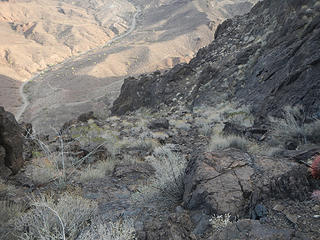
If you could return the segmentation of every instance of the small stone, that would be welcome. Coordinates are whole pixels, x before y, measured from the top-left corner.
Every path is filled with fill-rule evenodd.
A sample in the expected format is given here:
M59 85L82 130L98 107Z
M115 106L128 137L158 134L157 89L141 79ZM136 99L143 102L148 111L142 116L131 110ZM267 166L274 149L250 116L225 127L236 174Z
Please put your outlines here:
M266 208L261 204L257 204L252 213L252 214L251 218L255 220L258 220L267 216L268 212Z
M148 127L151 129L157 129L161 128L164 129L168 129L169 127L169 123L168 119L164 118L160 119L158 119L151 121Z
M284 210L284 206L280 204L276 204L273 208L273 210L281 212Z
M285 146L287 150L296 150L298 146L298 144L297 143L292 141L289 141L285 143Z
M297 224L298 220L298 216L296 215L291 214L289 213L285 213L286 216L289 221L295 224Z
M312 207L312 210L315 211L319 211L320 213L320 205L316 205Z
M176 209L176 213L183 213L184 211L184 210L181 206L177 206Z

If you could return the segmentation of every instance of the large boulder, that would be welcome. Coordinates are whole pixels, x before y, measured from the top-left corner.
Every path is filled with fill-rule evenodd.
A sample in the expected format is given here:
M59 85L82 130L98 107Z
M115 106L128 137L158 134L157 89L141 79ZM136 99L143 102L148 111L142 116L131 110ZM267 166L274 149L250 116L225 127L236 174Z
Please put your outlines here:
M207 214L225 214L229 213L235 216L250 217L256 206L260 202L265 199L272 198L303 200L309 197L313 187L307 167L291 160L283 159L275 159L264 157L260 157L254 158L248 154L235 149L227 149L222 151L205 153L192 159L187 167L185 181L185 191L183 199L185 208L192 210L201 210L207 212Z
M3 107L0 107L0 168L0 172L1 176L6 176L8 171L6 169L10 169L13 174L15 174L20 170L23 165L24 161L23 156L23 146L24 140L22 131L13 114L5 111Z
M195 235L192 233L192 229L193 225L188 214L183 212L179 213L173 213L168 216L165 222L157 217L152 217L144 221L140 228L137 229L137 235L138 239L149 240L191 240L196 239Z

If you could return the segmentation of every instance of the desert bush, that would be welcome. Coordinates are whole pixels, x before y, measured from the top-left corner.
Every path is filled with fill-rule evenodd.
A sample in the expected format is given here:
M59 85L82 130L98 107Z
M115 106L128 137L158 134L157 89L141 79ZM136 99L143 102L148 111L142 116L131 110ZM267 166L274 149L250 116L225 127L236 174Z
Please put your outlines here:
M178 202L182 200L184 187L183 180L185 172L186 164L187 163L184 157L174 152L170 148L170 144L163 147L159 147L154 150L153 155L148 160L154 168L156 170L155 175L156 180L154 187L160 190L160 191L164 196L167 199L171 202Z
M284 151L284 149L279 147L271 147L266 149L268 150L264 153L268 156L271 157L278 157L282 155Z
M275 118L269 117L270 121L273 123L271 135L274 140L272 141L277 141L283 145L287 142L292 141L299 143L297 144L316 143L320 143L320 120L318 119L310 123L305 123L306 116L303 107L299 106L291 107L288 106L284 108L283 118Z
M96 223L78 239L79 240L135 240L137 239L135 235L134 221L130 219L120 219L115 222L111 222L106 224L99 222L101 223Z
M297 106L298 107L285 107L284 110L283 114L283 118L274 118L270 117L269 119L273 124L272 129L271 136L280 142L284 144L288 141L297 141L300 143L306 143L306 133L304 125L304 115L301 107Z
M50 196L43 196L33 199L31 203L32 208L15 222L15 227L17 231L19 238L27 240L46 239L55 240L68 239L72 240L76 238L82 230L83 228L87 226L88 222L93 216L96 210L96 204L90 201L77 196L72 196L64 193L57 202Z
M105 161L100 161L97 163L93 165L89 165L86 169L82 170L80 174L77 179L80 182L86 182L92 180L103 178L106 174L108 172L114 171L113 170L116 163L116 160L109 158L111 159L103 160Z
M53 180L57 179L63 175L62 171L55 165L55 161L53 156L47 156L49 157L44 157L33 159L30 165L27 166L26 170L26 174L31 176L32 182L36 185L41 185L49 182Z
M199 135L200 133L201 135L209 137L212 134L213 130L213 126L212 128L213 123L212 125L209 120L199 117L195 119L195 124L198 128Z
M243 106L239 106L234 103L225 103L225 102L209 108L199 107L195 108L194 112L197 116L195 119L195 123L198 128L199 135L200 134L208 137L213 134L216 135L221 134L224 127L224 122L234 123L241 126L248 127L253 126L254 121L254 117L251 113L251 110L247 107Z
M242 137L238 136L231 136L233 135L227 136L217 135L213 135L207 148L208 151L212 151L221 150L228 148L234 148L239 149L243 151L248 151L249 147L250 144L248 140Z
M153 149L153 146L152 141L151 141L147 139L137 139L139 140L132 138L125 138L123 139L117 143L117 146L120 148L118 149L123 151L138 150L145 151L147 152Z
M164 141L169 138L168 134L164 132L152 132L151 135L153 136L151 137L160 141Z
M169 121L171 126L173 126L178 129L186 131L190 130L191 126L186 120L174 120L172 119Z
M81 167L83 162L90 158L102 148L102 147L112 145L112 142L117 138L113 135L103 131L94 124L91 126L84 129L80 128L79 132L84 131L92 132L87 129L93 128L94 129L98 128L97 131L101 133L98 137L104 140L99 144L94 144L89 148L90 152L88 154L81 158L74 157L73 153L68 151L69 146L77 142L81 145L81 139L82 135L73 136L74 140L69 142L64 142L64 137L61 132L54 129L59 145L57 152L51 152L49 145L39 139L39 137L35 134L29 134L28 138L35 142L41 150L44 155L44 157L33 159L32 164L27 167L26 174L29 175L35 184L45 184L53 181L60 189L66 187L73 174ZM80 177L84 182L86 178L94 178L94 175L102 176L104 172L112 168L114 163L105 161L107 162L100 162L98 168L94 168L90 166L88 168ZM74 126L70 130L73 135Z

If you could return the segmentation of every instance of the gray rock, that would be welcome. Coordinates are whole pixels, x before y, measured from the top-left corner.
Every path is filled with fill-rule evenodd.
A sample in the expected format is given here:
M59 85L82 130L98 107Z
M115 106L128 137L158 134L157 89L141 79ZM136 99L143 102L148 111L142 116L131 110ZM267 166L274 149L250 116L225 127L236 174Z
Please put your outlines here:
M202 154L189 162L186 172L185 183L185 190L183 199L185 208L191 210L204 210L211 214L228 214L242 216L255 215L256 220L266 216L266 210L261 206L257 205L261 199L265 199L270 197L282 199L283 198L289 198L297 200L306 200L312 189L312 184L309 180L310 177L307 168L297 163L287 160L276 159L261 157L253 159L247 154L235 149L226 149L226 150Z
M5 111L3 107L0 107L0 145L2 148L1 153L2 151L2 159L0 159L0 169L4 169L9 168L14 175L20 170L24 163L23 154L23 148L24 140L22 131L13 114ZM5 157L3 153L5 149Z
M259 220L266 217L268 213L267 209L266 208L266 207L261 204L257 204L253 210L251 214L251 219L255 220Z
M148 127L151 129L169 129L169 120L164 118L160 118L162 119L158 119L151 121Z
M5 161L6 153L5 149L0 145L0 176L4 177L4 178L8 177L11 173L10 169L5 165Z
M229 225L220 232L219 232L213 237L208 240L226 240L241 239L254 240L258 239L271 240L284 240L291 239L294 234L294 230L290 229L281 229L283 228L269 226L265 224L260 224L259 221L253 220L241 220L237 222Z

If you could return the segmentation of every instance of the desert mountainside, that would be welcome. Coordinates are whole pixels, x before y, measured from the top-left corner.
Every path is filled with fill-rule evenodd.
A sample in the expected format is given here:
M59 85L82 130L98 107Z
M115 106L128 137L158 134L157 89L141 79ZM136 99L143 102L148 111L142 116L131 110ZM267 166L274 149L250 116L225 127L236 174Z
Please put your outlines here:
M33 76L32 82L33 86L25 89L31 104L25 110L24 120L31 122L38 126L37 122L41 122L49 120L48 124L60 125L65 121L75 116L81 112L100 109L101 103L112 102L119 92L122 81L126 76L167 69L179 63L188 62L200 48L210 43L213 39L213 33L218 24L225 19L249 11L252 6L251 1L188 1L184 0L176 1L171 0L161 1L22 1L1 2L0 15L0 30L3 34L0 40L1 65L0 69L1 81L5 83L0 91L1 102L9 110L21 116L21 106L26 99L19 98L19 89L22 83ZM58 115L63 117L55 120ZM68 58L68 63L64 62Z
M14 1L2 1L0 9L0 29L1 37L0 41L1 65L1 73L21 80L29 77L34 73L51 65L55 64L70 56L77 54L102 45L115 36L127 30L130 17L135 10L134 6L127 1L76 1L36 0L32 1L26 0L18 0Z
M102 45L67 58L36 73L22 84L11 76L2 75L1 85L6 101L14 105L15 98L21 96L24 102L15 115L0 105L0 240L27 239L82 240L319 240L320 233L320 0L262 0L253 5L248 1L206 1L178 0L153 1L135 0L130 2L132 7L125 30L116 34ZM11 84L18 88L14 95L7 95ZM95 7L98 1L87 1Z
M21 86L21 82L30 78L33 74L45 69L49 66L54 65L72 56L96 47L102 46L105 42L118 35L128 30L128 22L135 10L134 6L127 1L72 1L36 0L32 1L26 0L0 1L0 81L7 83L1 86L0 95L0 99L7 108L15 112L21 104L21 100L17 95L18 88Z

